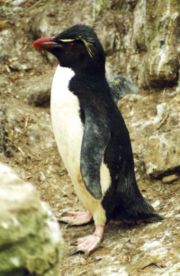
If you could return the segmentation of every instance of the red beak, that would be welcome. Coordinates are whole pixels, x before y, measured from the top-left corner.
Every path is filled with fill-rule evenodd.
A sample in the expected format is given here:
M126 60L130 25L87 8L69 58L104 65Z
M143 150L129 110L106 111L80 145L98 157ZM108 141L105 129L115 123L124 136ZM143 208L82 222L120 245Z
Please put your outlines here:
M47 50L51 48L57 47L58 45L55 41L54 42L52 37L43 37L45 38L40 38L34 41L32 45L36 48L38 49L42 49Z

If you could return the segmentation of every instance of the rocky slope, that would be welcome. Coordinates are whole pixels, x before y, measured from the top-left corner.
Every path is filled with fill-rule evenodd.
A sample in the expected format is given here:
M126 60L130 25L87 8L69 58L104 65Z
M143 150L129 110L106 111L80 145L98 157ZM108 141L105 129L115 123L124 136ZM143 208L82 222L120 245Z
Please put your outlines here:
M63 275L128 275L178 275L180 268L178 264L179 221L180 147L179 139L180 113L179 46L180 4L178 0L152 1L141 0L81 1L71 1L21 0L0 0L0 58L1 62L0 73L0 157L2 161L13 166L23 179L33 181L39 190L43 199L49 202L57 216L64 209L81 209L76 199L69 179L58 154L51 129L49 110L49 89L56 63L53 58L45 53L41 54L31 47L33 40L40 36L46 36L56 34L66 27L79 22L89 24L95 28L105 48L107 56L107 74L110 79L113 75L124 74L131 78L140 88L139 94L126 96L117 104L122 112L129 130L133 146L138 181L142 191L160 213L167 218L162 222L150 225L128 226L121 223L111 222L107 227L105 239L100 249L95 252L87 259L80 255L70 256L71 243L79 236L92 231L92 226L81 227L76 229L62 227L67 247L63 263Z

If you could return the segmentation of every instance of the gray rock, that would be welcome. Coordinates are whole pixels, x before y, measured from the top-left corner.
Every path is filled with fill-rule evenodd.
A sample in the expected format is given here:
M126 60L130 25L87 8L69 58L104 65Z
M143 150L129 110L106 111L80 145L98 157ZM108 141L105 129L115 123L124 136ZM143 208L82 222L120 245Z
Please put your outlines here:
M176 85L178 77L178 44L177 31L179 23L179 16L180 8L179 1L170 1L167 0L163 1L157 1L156 5L156 9L154 9L154 4L151 0L147 3L144 1L138 1L134 13L133 31L133 35L132 39L138 55L136 58L139 60L139 69L140 69L138 78L139 80L139 85L146 87L148 86L161 87Z
M40 201L39 196L32 184L25 182L18 177L11 168L3 164L0 164L0 233L0 275L6 276L7 275L19 276L24 275L29 275L58 276L60 272L60 259L62 252L62 247L63 243L58 224L50 209L45 203Z
M156 94L147 96L149 95L132 94L118 102L118 105L121 110L123 115L125 115L125 120L127 124L133 146L133 151L136 157L143 166L145 169L147 174L152 177L161 179L166 176L174 174L179 174L180 168L180 145L179 141L180 133L180 94L175 90L174 95L172 93L165 96L161 95L161 99L158 104L156 101Z
M113 65L113 73L122 73L129 76L134 80L135 80L139 87L147 88L152 87L162 87L177 85L179 65L179 27L180 5L178 0L171 1L167 0L163 1L156 1L156 8L154 8L154 1L149 1L140 0L136 1L107 1L95 1L96 21L95 27L108 55L108 59Z
M14 0L12 3L13 6L18 6L26 2L28 0Z
M157 115L151 118L144 126L150 129L155 128L147 138L145 145L145 150L143 150L143 156L147 173L155 177L167 176L179 170L180 170L180 145L179 141L180 133L180 119L179 115L180 109L180 98L178 94L172 99L169 99L169 102L160 104L156 106L157 111Z
M11 49L12 47L10 46L14 44L14 42L15 39L13 31L9 29L5 29L0 32L0 61L3 62L7 61L7 60L11 54Z
M15 59L11 61L9 65L10 69L16 71L27 71L31 69L32 69L32 67L31 63L25 62L27 63L22 63L22 61L20 62L19 60Z
M166 172L175 170L179 167L180 169L180 148L179 144L180 130L176 129L177 130L173 130L169 133L157 133L150 136L146 143L146 149L143 153L144 160L147 173L152 176L157 177L162 175Z
M52 77L45 78L47 77L43 76L39 78L34 80L31 86L28 86L26 90L28 104L36 106L42 106L44 107L49 106L50 99L51 81Z
M10 157L11 156L11 152L9 151L7 147L8 141L8 136L5 126L5 115L3 111L1 109L0 111L0 155L1 153L3 154L7 157Z

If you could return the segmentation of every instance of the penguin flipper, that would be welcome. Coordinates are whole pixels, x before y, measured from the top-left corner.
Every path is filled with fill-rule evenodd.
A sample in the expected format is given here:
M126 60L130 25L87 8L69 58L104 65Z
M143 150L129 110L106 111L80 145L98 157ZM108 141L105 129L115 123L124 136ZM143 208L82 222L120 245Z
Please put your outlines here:
M97 117L95 121L92 116L86 117L86 122L84 126L84 132L82 144L81 149L81 157L80 166L81 174L87 189L91 194L91 195L97 199L102 199L102 192L100 182L100 168L104 155L104 153L110 139L110 129L101 122L97 122Z

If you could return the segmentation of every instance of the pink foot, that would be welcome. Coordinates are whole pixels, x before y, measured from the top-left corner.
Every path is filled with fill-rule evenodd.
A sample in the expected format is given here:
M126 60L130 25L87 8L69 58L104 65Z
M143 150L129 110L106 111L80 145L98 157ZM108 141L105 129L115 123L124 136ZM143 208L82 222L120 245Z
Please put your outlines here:
M104 226L98 225L100 226L96 226L95 232L92 234L78 239L77 242L77 251L80 251L85 253L88 254L97 248L101 242L103 238L104 228Z
M68 223L66 224L73 225L83 225L89 223L92 219L92 214L91 216L90 212L86 211L68 212L69 211L65 212L61 215L61 216L59 220L61 222Z

